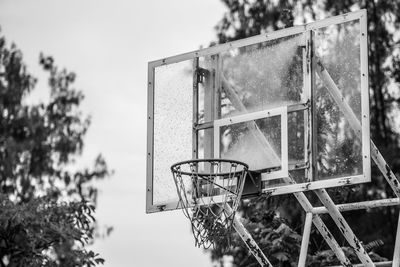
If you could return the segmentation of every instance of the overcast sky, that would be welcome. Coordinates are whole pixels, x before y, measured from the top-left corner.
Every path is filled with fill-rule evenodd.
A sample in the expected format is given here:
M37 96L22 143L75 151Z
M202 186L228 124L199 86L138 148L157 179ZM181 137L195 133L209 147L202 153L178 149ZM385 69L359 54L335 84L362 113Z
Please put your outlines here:
M76 72L77 76L76 88L83 90L86 97L83 106L84 111L93 116L93 122L86 137L85 150L79 165L89 165L98 153L102 153L116 173L113 177L99 185L101 190L97 215L100 225L113 225L116 229L108 239L98 241L93 249L101 254L107 260L105 266L210 266L209 256L204 254L201 249L195 248L187 220L180 211L145 215L146 104L147 100L147 62L153 60L197 49L215 39L214 27L226 10L219 0L141 0L0 0L0 26L9 43L14 41L22 51L30 72L41 80L30 101L47 100L48 90L46 78L38 65L39 52L54 56L57 65Z

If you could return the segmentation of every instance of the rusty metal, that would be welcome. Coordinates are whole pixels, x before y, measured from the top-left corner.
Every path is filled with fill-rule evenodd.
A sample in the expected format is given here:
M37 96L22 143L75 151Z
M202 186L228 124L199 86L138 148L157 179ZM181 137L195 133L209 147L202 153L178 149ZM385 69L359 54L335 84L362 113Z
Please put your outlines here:
M351 266L349 259L345 256L344 252L322 220L317 214L313 218L313 223L316 227L324 239L335 254L339 261L345 266ZM309 201L305 194L301 192L299 192L292 194L295 196L299 203L306 212L310 212L313 208L312 204ZM286 182L290 183L294 183L293 177L289 176L289 179L293 179Z
M351 248L353 248L357 256L362 263L366 266L375 266L359 240L355 235L346 221L326 191L326 190L319 189L314 191L320 200L327 209L330 215L339 229L342 234L345 238L349 244Z
M193 125L196 125L198 122L198 114L199 106L198 95L199 89L198 91L199 85L199 77L198 79L199 74L198 70L199 66L199 60L198 58L194 58L193 63L193 71L194 69L193 76L193 100L192 98L193 104L193 118L192 116ZM193 126L192 133L192 159L197 158L198 152L198 131Z
M392 206L399 205L400 203L400 199L398 198L391 198L389 199L384 199L369 201L360 202L352 203L338 204L336 205L339 211L344 212L342 211L347 211L363 209L367 209L379 207ZM328 213L328 211L326 207L315 207L311 210L313 214L321 214Z
M327 243L338 259L342 266L348 267L352 266L351 262L350 261L346 256L344 252L333 236L330 232L329 230L318 215L314 215L313 218L313 222L316 227L321 235L322 235L324 239Z
M247 230L244 226L240 221L240 219L236 216L235 215L233 222L233 226L236 231L244 242L249 250L256 259L260 265L260 266L265 267L272 267L272 265L269 261L268 259L260 248ZM232 211L229 207L229 205L228 205L227 209L230 213Z

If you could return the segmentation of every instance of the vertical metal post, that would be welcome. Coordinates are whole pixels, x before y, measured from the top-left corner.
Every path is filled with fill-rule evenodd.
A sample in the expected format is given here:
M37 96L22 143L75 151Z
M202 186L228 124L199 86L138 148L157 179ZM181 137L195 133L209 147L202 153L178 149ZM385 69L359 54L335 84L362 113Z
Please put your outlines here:
M192 122L193 120L192 137L192 158L194 159L198 158L198 131L195 127L198 123L198 110L199 105L198 104L199 100L198 87L198 76L199 58L197 57L193 59L193 100L192 98L193 104L193 115Z
M214 71L211 67L210 69L204 72L204 119L207 123L214 120ZM214 128L204 129L204 158L213 158L214 151L213 146L214 142L213 129Z
M392 267L400 267L400 213L399 215L397 229L395 245L393 256L393 258Z
M348 267L353 266L350 261L345 255L344 252L333 236L325 225L322 220L318 215L314 215L313 218L313 222L316 227L325 240L340 262L341 265L344 266Z
M380 152L371 139L370 143L371 149L371 157L374 161L390 186L398 198L400 198L400 183L399 181L393 172Z
M317 124L316 95L316 83L315 60L315 35L314 31L310 31L310 49L309 56L311 87L311 99L310 106L311 126L310 130L311 132L310 141L311 139L310 147L311 153L310 164L310 168L312 176L312 181L318 180L317 157L317 138L318 134L317 130L318 126Z
M302 57L303 64L302 69L303 67L303 85L304 83L303 92L304 98L301 100L305 103L310 103L311 99L311 91L312 93L311 87L310 66L309 62L310 40L310 36L309 32L304 32L304 38L303 59ZM309 149L311 140L310 136L310 132L309 130L311 125L310 116L310 105L303 113L304 123L304 162L310 166L310 156L309 152L312 151ZM312 168L305 168L305 178L308 182L312 180Z
M306 215L303 232L303 236L301 245L301 249L299 259L298 267L305 267L306 265L307 254L309 243L310 233L311 231L313 214L311 212L307 212Z
M222 63L222 59L219 54L213 56L214 63L213 64L215 68L214 87L214 119L220 119L221 117L221 83Z
M359 240L354 234L350 227L347 223L342 215L326 191L322 189L318 189L314 191L322 203L327 209L330 215L351 247L352 247L360 260L365 266L375 266Z
M314 45L313 43L314 35L313 31L309 31L304 33L305 37L305 48L303 51L303 68L304 90L304 97L305 102L309 104L308 109L304 113L304 130L305 134L304 139L304 152L305 160L309 167L305 171L305 177L308 182L315 180L316 174L314 163L316 162L315 158L316 154L316 134L315 103L314 99L315 95L315 82L314 59Z

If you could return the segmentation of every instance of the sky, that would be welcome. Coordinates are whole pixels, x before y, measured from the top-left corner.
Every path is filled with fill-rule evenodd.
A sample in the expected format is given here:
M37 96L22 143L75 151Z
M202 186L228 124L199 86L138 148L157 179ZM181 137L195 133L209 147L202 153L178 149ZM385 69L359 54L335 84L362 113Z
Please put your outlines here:
M33 102L48 100L48 90L46 77L40 69L38 63L40 52L53 56L57 66L76 72L77 76L75 87L83 91L86 97L82 107L84 113L92 115L92 124L86 137L83 155L76 163L81 166L89 166L100 152L104 155L109 165L115 172L114 176L99 184L100 193L98 201L97 218L100 225L114 226L114 230L109 238L96 241L92 249L106 259L105 266L119 267L128 266L212 266L208 256L202 249L194 247L194 241L189 228L189 223L180 211L168 212L156 214L145 214L147 84L147 62L161 58L198 49L201 45L205 46L215 39L214 27L226 11L220 0L141 0L0 0L0 21L1 31L9 43L14 42L21 49L29 71L40 80L34 92L28 99Z

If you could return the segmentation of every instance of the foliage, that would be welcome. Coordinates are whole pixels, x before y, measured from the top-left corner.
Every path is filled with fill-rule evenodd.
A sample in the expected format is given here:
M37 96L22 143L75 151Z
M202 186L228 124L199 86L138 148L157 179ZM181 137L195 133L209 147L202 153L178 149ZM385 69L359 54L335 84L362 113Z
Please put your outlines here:
M91 239L93 234L93 230L90 225L94 220L92 215L94 207L85 202L57 203L52 199L47 197L35 198L28 202L17 205L11 201L6 197L2 197L1 201L0 224L1 237L0 250L3 257L3 263L8 262L8 266L93 266L104 261L92 252L75 246L65 250L61 247L76 241L83 245ZM56 252L58 255L58 263L54 260Z
M400 61L399 41L400 19L398 15L400 8L400 2L380 0L376 1L339 1L329 0L321 2L314 1L284 0L275 1L261 0L222 0L228 10L216 27L218 43L223 43L291 26L295 23L302 23L365 8L368 12L369 62L371 130L371 137L386 159L394 172L399 176L400 162L397 156L400 152L400 142L396 117L399 111L400 95L400 77L399 73ZM271 229L270 225L278 221L301 233L304 217L299 206L291 196L276 197L243 203L241 210L245 225L257 242L262 243L266 254L272 259L277 260L270 253L275 248L271 239L261 239L260 233ZM346 219L360 239L366 243L380 240L377 245L369 248L369 255L377 261L392 257L394 245L397 212L395 208L387 207L370 210L358 211L344 214ZM329 190L336 202L353 202L383 198L392 196L391 190L378 170L373 168L373 183L350 188ZM361 145L344 143L334 150L338 157L347 159L337 163L319 161L319 167L325 175L334 175L338 169L359 164L357 160L358 154L352 152L352 147ZM332 253L319 235L313 230L310 245L308 263L314 266L338 264ZM323 112L328 110L332 116L340 116L332 102L332 101L321 102L319 120L323 122L318 131L324 131L336 141L338 124L332 123L332 118L324 120ZM234 258L235 266L248 266L256 262L250 256L246 262L242 260L248 255L244 247L240 250L236 248L229 252ZM356 81L352 78L354 70L342 63L343 68L339 70L334 80L341 76L350 86ZM291 243L281 243L280 251L285 252L299 246L300 240L293 239ZM332 54L339 55L334 59L340 61L340 54L346 53L351 54L351 47L338 47ZM296 259L292 253L285 263L280 261L281 267L296 264ZM357 262L354 252L344 246L344 250L353 263ZM217 248L210 253L214 260L220 259L223 255ZM320 158L324 158L323 149L325 144L319 141ZM334 224L324 216L324 220L330 229L335 229ZM338 231L332 230L339 243L343 242ZM314 204L318 204L312 194L306 194ZM324 99L322 89L316 97ZM242 100L246 104L246 94L242 93ZM248 80L244 88L252 86ZM263 72L268 66L260 68ZM263 216L254 215L263 213Z
M318 251L313 255L309 255L308 260L307 258L308 265L314 267L323 266L327 266L340 265L340 263L337 258L334 254L332 250L328 249L329 250ZM357 256L354 252L350 247L342 247L342 249L348 259L353 263L359 262ZM368 254L373 262L387 261L387 259L383 257L379 256L379 255L372 251L368 251L371 250L367 248L366 249L368 252ZM381 245L379 243L378 247Z
M64 69L60 70L56 67L52 57L40 55L40 64L49 75L50 99L48 103L29 104L29 94L35 87L36 79L29 74L23 60L21 51L13 44L8 48L4 37L0 36L0 197L0 266L91 266L104 261L93 252L85 250L85 245L92 242L95 225L94 210L96 205L97 191L94 182L110 175L103 156L98 156L93 167L78 171L73 165L76 158L82 151L84 143L83 138L90 124L90 117L84 116L79 108L84 96L82 92L73 88L76 75Z
M262 196L247 202L244 209L239 214L242 218L242 222L246 227L249 232L251 232L254 239L261 249L265 251L266 255L274 266L298 266L291 263L297 262L300 246L301 236L290 228L285 220L281 218L273 211L267 209L268 202L266 198ZM258 266L253 257L249 252L245 244L237 233L232 233L231 248L227 250L225 246L217 244L213 249L212 258L215 262L225 255L234 255L234 264L238 266Z

